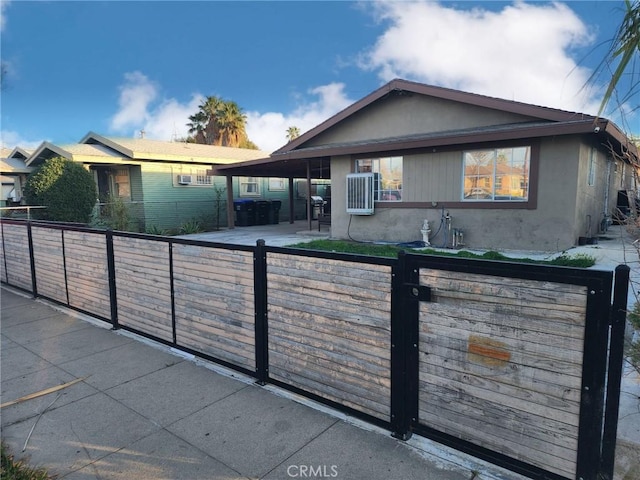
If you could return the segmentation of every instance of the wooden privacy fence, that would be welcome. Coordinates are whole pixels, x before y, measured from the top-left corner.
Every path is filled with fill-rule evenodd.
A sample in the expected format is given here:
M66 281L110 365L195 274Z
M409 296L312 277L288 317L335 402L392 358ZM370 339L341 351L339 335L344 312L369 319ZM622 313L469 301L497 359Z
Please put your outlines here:
M629 268L620 266L613 272L436 257L408 253L389 259L266 246L260 240L255 247L5 220L1 224L1 282L107 321L115 328L126 329L254 376L262 384L271 382L387 428L398 438L407 439L413 431L535 479L612 479L613 470Z

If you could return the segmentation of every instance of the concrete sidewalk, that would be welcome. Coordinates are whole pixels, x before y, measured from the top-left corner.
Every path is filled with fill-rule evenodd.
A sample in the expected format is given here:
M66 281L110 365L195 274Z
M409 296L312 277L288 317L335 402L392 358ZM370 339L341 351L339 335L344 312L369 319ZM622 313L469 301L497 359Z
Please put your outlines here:
M415 436L408 442L397 441L387 432L271 386L255 386L253 379L192 358L124 331L111 332L105 324L3 287L1 291L2 325L1 335L2 403L77 379L87 378L60 391L2 408L2 438L17 458L26 458L32 466L43 466L60 478L72 480L113 479L263 479L320 478L383 480L425 479L429 480L518 479L522 477Z

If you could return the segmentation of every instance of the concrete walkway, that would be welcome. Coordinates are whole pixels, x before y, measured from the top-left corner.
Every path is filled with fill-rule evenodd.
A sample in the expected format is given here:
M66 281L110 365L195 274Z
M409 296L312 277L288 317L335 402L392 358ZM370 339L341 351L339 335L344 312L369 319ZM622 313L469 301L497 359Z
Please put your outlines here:
M430 480L515 479L520 477L415 436L407 443L394 439L386 432L274 387L259 387L250 378L188 357L124 331L110 331L107 325L3 287L1 291L2 323L1 337L2 403L78 379L84 379L62 390L2 408L2 438L17 458L27 458L32 466L44 466L60 478L71 480L116 479L266 479L321 478L383 480L426 479Z

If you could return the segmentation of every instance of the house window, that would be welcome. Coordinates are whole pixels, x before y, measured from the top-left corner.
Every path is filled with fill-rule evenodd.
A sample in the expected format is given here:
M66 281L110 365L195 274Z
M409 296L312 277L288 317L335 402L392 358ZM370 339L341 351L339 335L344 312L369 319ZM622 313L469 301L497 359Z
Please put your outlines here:
M285 183L285 179L281 178L269 178L269 191L285 191L286 189Z
M196 181L196 185L212 185L212 176L207 175L207 174L206 170L199 170L195 176Z
M259 179L256 177L240 177L240 196L260 196Z
M131 192L129 172L128 168L120 168L113 170L112 175L113 183L113 187L112 191L114 191L116 197L121 198L131 198Z
M464 168L463 189L463 201L528 201L531 148L529 146L519 147L469 151L463 153Z
M376 201L394 202L401 201L402 197L402 189L403 157L389 157L369 159L360 159L356 161L356 173L364 173L373 172L375 175L374 193Z
M589 161L588 182L588 186L594 186L595 184L596 159L597 154L595 149L592 148L590 151Z

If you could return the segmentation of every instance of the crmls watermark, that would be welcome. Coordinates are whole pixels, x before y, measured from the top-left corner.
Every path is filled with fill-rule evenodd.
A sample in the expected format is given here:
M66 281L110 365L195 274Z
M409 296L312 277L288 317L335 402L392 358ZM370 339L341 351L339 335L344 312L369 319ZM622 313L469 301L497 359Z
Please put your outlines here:
M287 467L287 475L291 478L336 478L338 475L338 469L336 465L291 465Z

